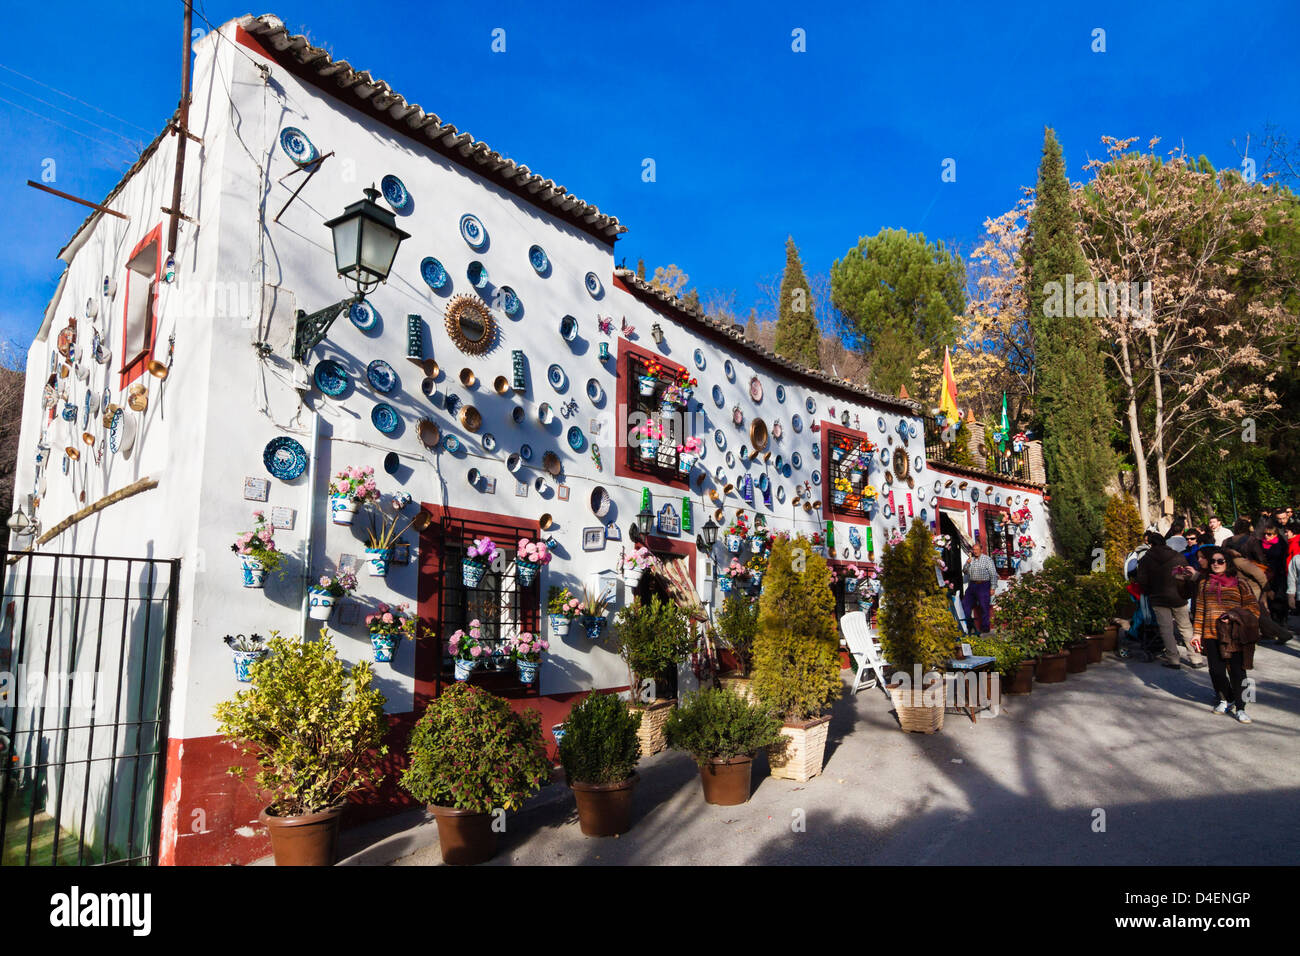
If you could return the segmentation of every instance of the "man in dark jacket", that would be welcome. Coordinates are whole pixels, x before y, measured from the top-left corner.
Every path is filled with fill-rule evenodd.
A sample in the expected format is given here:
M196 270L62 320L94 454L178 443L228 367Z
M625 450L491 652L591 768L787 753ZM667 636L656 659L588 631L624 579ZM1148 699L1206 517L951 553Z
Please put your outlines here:
M1146 597L1159 626L1165 649L1163 665L1175 669L1180 669L1180 655L1174 627L1188 645L1188 664L1194 668L1205 667L1202 655L1191 648L1192 629L1188 611L1187 599L1179 589L1180 576L1193 574L1183 555L1168 546L1162 534L1152 531L1145 536L1150 548L1138 563L1133 579Z

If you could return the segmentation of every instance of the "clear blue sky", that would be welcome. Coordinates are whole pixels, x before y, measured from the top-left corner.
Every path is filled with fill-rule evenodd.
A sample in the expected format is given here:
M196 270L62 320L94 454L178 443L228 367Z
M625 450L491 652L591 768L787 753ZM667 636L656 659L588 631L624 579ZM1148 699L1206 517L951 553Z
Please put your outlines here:
M1035 177L1044 124L1056 127L1073 180L1105 135L1162 137L1162 148L1181 143L1219 165L1239 165L1239 146L1272 122L1300 140L1300 3L1264 0L1250 4L1101 2L970 4L653 3L374 4L289 0L251 11L245 3L203 0L202 11L214 24L248 12L271 12L420 104L622 220L631 230L615 246L616 261L679 264L698 290L735 290L742 311L759 300L756 281L782 269L784 237L793 234L810 272L824 271L863 235L898 226L971 249L986 218L1010 208ZM63 267L54 257L87 210L29 188L47 158L56 161L58 188L98 201L126 168L176 106L182 3L51 2L8 6L0 52L0 238L8 260L0 278L0 337L28 345ZM506 53L491 52L491 30L506 29ZM1106 30L1106 53L1091 52L1092 30ZM941 182L941 163L955 158L957 182ZM793 53L791 32L805 30L807 53ZM645 157L656 162L657 182L641 181ZM56 87L76 101L13 73Z

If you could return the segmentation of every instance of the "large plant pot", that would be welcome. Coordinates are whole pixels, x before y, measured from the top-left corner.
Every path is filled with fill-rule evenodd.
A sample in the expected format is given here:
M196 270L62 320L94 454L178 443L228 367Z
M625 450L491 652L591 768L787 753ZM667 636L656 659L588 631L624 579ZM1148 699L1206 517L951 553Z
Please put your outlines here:
M487 861L495 855L497 847L497 834L492 828L492 816L487 813L479 813L453 808L430 805L429 809L435 816L441 853L444 863L451 865L474 865Z
M1087 664L1094 664L1101 663L1103 657L1105 637L1101 634L1087 635Z
M830 716L823 717L799 723L785 723L780 732L791 739L786 750L781 756L769 751L769 762L772 777L804 782L821 773Z
M633 705L630 709L640 713L642 718L638 733L642 757L650 756L666 749L667 745L664 729L676 701L671 699L656 700L648 704Z
M333 523L340 525L351 525L360 507L359 503L350 497L346 496L331 496L330 503L331 519Z
M1008 694L1028 694L1032 692L1033 679L1037 661L1033 658L1028 658L1021 661L1014 675L1004 686L1004 692Z
M1088 645L1086 640L1082 640L1067 646L1067 673L1075 674L1086 671L1088 662Z
M1117 649L1119 629L1118 625L1107 625L1103 632L1103 651L1108 651L1113 652Z
M1066 667L1068 655L1065 651L1042 655L1038 660L1035 673L1037 682L1044 683L1056 683L1065 681L1067 671Z
M571 624L571 620L567 615L551 614L549 620L553 636L558 639L563 638L568 636Z
M339 821L346 807L341 807L297 816L276 816L271 814L269 807L262 809L258 821L268 828L276 866L331 866L336 862Z
M944 723L946 689L941 680L938 686L927 686L920 689L915 688L910 684L889 686L890 697L898 717L901 729L905 731L929 734L941 731ZM937 698L936 702L926 703L932 698Z
M722 806L734 806L747 802L750 796L752 777L752 756L739 756L723 760L713 759L700 766L699 771L706 803Z
M608 784L590 784L570 780L569 785L574 793L581 831L585 836L608 837L624 833L630 830L634 788L639 779L635 772L625 781Z
M753 678L738 674L729 674L718 677L719 688L733 692L752 703L757 703L757 698L753 691Z
M309 608L308 615L310 619L324 621L328 620L334 607L338 600L337 596L325 590L309 588Z

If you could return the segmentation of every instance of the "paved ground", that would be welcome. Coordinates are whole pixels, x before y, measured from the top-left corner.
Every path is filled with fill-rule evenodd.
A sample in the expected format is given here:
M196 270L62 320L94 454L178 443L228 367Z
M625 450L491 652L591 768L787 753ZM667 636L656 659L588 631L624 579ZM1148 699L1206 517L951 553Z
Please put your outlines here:
M1064 864L1105 865L1296 864L1300 855L1300 641L1285 646L1261 645L1256 656L1257 702L1250 707L1253 726L1210 713L1212 694L1206 670L1180 672L1112 657L1059 685L1037 685L1030 696L1005 698L1001 716L972 721L949 712L942 733L930 736L901 733L884 692L869 689L841 700L834 710L825 772L805 785L769 778L764 758L755 761L753 798L745 806L726 808L704 804L695 764L684 755L668 752L642 761L633 830L618 839L588 839L579 832L571 795L561 784L549 787L509 821L495 864ZM370 843L345 863L440 864L434 824L420 811L384 822L388 831L353 832L344 844ZM801 816L803 833L791 826Z

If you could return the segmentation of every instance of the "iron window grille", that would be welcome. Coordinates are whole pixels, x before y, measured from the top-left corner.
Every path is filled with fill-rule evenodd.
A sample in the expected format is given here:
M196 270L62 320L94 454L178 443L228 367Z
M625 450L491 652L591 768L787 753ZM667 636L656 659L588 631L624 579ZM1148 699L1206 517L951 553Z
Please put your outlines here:
M1031 481L1027 446L1018 451L1014 451L1011 442L1007 443L1005 451L999 453L995 447L987 450L988 455L981 455L977 449L969 446L975 439L968 440L969 459L961 461L957 451L957 443L944 443L941 439L941 428L931 420L926 420L925 427L926 457L928 461L950 463L991 474Z
M828 429L828 452L830 460L827 478L829 485L830 510L834 513L857 516L865 515L878 502L865 496L864 489L871 484L871 470L878 465L874 457L878 447L868 440Z
M650 395L642 394L641 379L650 375L649 362L635 354L630 354L627 369L629 377L627 423L628 428L626 465L630 470L653 476L663 482L684 481L687 476L680 473L677 445L687 435L685 402L679 406L670 406L663 401L665 391L677 381L671 374L655 376L656 382ZM663 431L652 458L644 455L642 441L635 431L645 423L656 423Z

